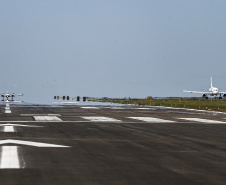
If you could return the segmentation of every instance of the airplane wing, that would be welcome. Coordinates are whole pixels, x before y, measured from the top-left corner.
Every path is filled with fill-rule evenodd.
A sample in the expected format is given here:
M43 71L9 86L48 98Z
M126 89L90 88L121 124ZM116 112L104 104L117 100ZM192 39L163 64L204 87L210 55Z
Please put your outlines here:
M219 94L226 94L226 92L219 92Z
M23 96L23 94L14 94L10 95L14 97L15 96Z
M17 101L13 100L15 101L11 101L11 103L23 103L25 101Z
M183 92L195 93L204 94L210 94L210 92L205 92L195 91L191 91L183 90Z

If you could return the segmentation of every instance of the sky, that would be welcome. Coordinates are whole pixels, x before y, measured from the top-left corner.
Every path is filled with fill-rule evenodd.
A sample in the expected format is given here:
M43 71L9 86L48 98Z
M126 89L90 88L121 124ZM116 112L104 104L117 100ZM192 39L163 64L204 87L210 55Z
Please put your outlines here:
M53 96L60 96L67 95L72 97L79 96L102 97L129 97L144 98L148 96L161 97L178 96L182 97L195 95L182 92L182 90L206 90L210 88L210 77L213 76L213 85L217 87L222 91L226 91L226 61L226 22L226 0L220 0L121 0L9 0L0 0L0 89L1 93L8 91L14 93L24 93L23 101L39 103L53 101Z

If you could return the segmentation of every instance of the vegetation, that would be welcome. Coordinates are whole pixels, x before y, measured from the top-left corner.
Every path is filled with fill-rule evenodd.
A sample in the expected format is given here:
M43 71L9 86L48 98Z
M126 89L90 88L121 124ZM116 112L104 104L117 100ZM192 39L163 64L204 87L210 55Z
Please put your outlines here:
M220 111L226 111L226 101L222 100L218 100L212 99L204 100L201 98L166 98L162 99L115 99L99 100L95 100L93 101L104 102L108 102L124 104L146 105L157 106L177 107L183 108L182 107L188 108L199 109L217 110Z

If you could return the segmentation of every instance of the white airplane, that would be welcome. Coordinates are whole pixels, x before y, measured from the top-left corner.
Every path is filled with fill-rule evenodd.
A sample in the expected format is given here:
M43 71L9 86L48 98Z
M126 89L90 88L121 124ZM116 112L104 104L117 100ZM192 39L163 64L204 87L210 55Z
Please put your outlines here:
M222 94L225 99L226 95L226 92L219 92L218 88L214 87L213 88L212 81L212 76L210 79L211 84L211 88L210 86L209 92L192 91L190 91L184 90L183 92L197 93L202 94L202 97L208 99L208 95L216 97L218 95L220 95L219 99L222 99Z
M23 96L23 94L17 94L11 93L13 94L8 93L8 90L6 94L2 93L1 96L3 99L2 101L4 101L5 96L6 98L6 102L15 101L12 99L16 96ZM11 97L11 100L8 99Z

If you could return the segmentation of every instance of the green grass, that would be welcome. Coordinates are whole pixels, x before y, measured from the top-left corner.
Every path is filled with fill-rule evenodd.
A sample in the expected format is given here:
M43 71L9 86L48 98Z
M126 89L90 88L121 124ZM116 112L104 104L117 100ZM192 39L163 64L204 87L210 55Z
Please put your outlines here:
M128 104L145 105L158 106L177 107L181 107L197 109L208 109L222 111L226 111L226 101L216 100L203 100L200 98L172 98L168 99L132 99L128 101L123 100L125 99L121 99L101 100L97 100L95 101L108 102L124 104Z

